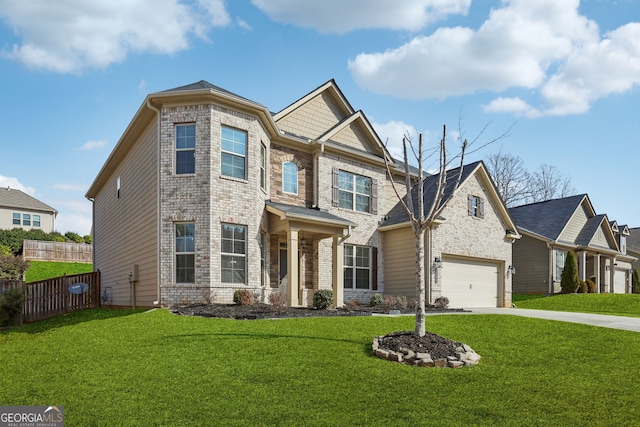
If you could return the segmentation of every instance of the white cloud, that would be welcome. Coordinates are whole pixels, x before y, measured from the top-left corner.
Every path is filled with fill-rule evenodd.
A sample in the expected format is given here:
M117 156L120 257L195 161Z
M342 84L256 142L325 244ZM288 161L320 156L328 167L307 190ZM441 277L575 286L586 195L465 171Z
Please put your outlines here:
M27 194L34 195L35 193L35 188L26 186L19 182L18 178L7 177L0 175L0 187L3 188L7 188L7 187L20 190Z
M403 148L402 141L404 136L416 137L418 133L415 127L400 121L392 121L384 124L378 123L372 123L373 127L383 143L386 144L387 149L393 158L402 159L403 157Z
M417 31L436 21L453 14L466 14L472 0L353 0L348 1L340 0L307 1L293 0L252 0L253 4L264 12L274 21L313 29L321 33L345 33L353 30L369 28L386 28L391 29Z
M348 67L357 83L362 87L378 93L414 99L443 98L487 91L498 93L508 89L525 89L541 99L542 105L536 108L520 98L498 98L485 107L486 111L510 112L528 117L574 114L586 112L593 101L613 93L622 93L640 84L640 23L629 23L601 37L596 23L579 14L579 0L536 0L503 0L501 8L493 9L488 18L477 30L460 27L438 29L431 34L418 36L404 45L384 52L362 53L349 61Z
M83 192L87 190L89 185L83 184L59 183L54 183L52 187L55 189L59 190L68 191L79 192Z
M80 200L62 199L46 199L42 201L58 210L58 214L55 221L55 229L63 234L69 231L75 232L81 235L86 235L90 234L92 225L92 203L85 199Z
M77 73L86 68L99 68L123 61L130 52L149 52L167 54L186 49L189 45L189 35L194 35L206 40L208 30L213 26L225 26L231 21L222 0L193 0L187 3L176 0L154 0L151 12L148 0L128 0L124 2L115 2L111 0L93 0L89 2L82 0L32 0L26 1L0 0L0 15L22 40L20 44L16 44L2 53L7 57L23 63L31 68L41 68L62 73Z
M80 147L80 150L85 151L92 151L97 150L103 147L107 144L107 140L92 140L88 141Z
M251 31L252 29L252 27L245 21L239 18L236 19L236 24L242 29L247 31Z

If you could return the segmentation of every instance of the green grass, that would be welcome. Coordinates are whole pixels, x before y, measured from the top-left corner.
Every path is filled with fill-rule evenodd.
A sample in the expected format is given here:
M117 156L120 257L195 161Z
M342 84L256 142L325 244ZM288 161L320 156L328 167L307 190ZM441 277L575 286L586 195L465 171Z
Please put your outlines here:
M69 275L89 272L93 271L93 264L89 263L63 262L29 261L30 265L25 275L25 279L27 283L33 282L46 279L53 278L65 275Z
M0 401L4 405L64 405L66 426L210 426L337 425L530 426L629 426L640 420L640 370L636 369L640 339L639 333L506 315L444 315L427 317L427 330L469 344L483 357L477 367L456 369L418 368L385 361L371 355L372 337L413 328L413 317L356 317L246 321L178 316L163 310L143 312L94 309L0 332Z
M636 317L640 317L640 294L559 294L547 297L540 295L531 298L520 295L514 302L518 308L537 309L556 311L560 311L592 313Z

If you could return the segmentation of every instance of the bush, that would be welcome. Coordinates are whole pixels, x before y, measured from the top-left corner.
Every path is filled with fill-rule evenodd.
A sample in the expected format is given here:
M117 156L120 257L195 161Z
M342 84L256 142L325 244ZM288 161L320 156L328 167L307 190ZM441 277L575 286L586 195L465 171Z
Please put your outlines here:
M318 309L325 309L330 306L334 303L333 291L326 289L324 290L318 290L314 293L313 298L313 306Z
M254 298L252 293L248 290L245 289L235 290L233 297L233 302L238 305L253 305L254 303Z
M1 294L0 295L0 327L8 326L19 323L19 317L22 311L22 304L24 300L24 294L21 288L14 287Z
M360 303L356 300L350 300L349 302L345 303L344 308L349 312L357 311L360 307Z
M383 305L386 310L406 310L408 306L408 302L406 296L402 295L396 296L385 295Z
M273 308L277 312L282 312L287 306L287 298L286 294L278 292L273 292L269 294L268 299Z
M384 301L384 299L382 295L380 294L373 294L370 299L369 304L371 306L377 306L383 303Z
M0 280L18 280L23 273L27 270L29 266L29 262L24 260L21 256L5 255L0 255Z
M444 296L439 296L441 297L436 298L434 302L435 307L438 309L447 309L449 305L449 300L448 298Z
M586 282L586 281L580 279L579 281L579 285L576 291L576 293L588 293L588 288Z
M580 279L578 273L577 261L575 255L572 251L568 251L566 256L565 265L562 272L561 277L561 288L563 293L573 293L577 291L580 284Z
M587 292L590 293L595 293L596 291L596 286L595 281L591 279L587 279L585 282L585 283L587 287Z

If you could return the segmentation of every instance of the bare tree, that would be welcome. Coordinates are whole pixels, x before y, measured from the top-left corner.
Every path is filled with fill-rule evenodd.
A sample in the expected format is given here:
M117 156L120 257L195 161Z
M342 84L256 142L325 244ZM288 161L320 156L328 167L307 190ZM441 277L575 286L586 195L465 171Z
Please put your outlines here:
M569 196L575 194L575 189L572 184L569 176L565 175L555 166L547 164L543 164L531 174L530 185L530 198L533 203Z
M495 184L498 192L508 207L515 206L526 201L531 197L529 184L530 180L530 175L524 166L524 160L518 156L500 152L487 156L487 169Z
M445 193L445 189L453 191L459 187L462 176L465 157L468 148L476 142L484 132L488 124L470 144L466 139L462 140L459 151L455 156L449 159L446 146L447 128L444 124L441 139L437 148L428 153L425 149L422 134L418 135L417 148L409 136L403 137L403 154L406 197L402 197L396 186L387 156L384 158L388 175L394 191L402 206L408 215L415 237L416 298L417 296L415 333L419 336L424 336L426 332L425 320L426 306L426 277L424 265L424 254L425 234L433 225L439 212ZM439 154L438 165L438 174L435 183L435 196L430 200L425 200L425 182L424 159ZM447 170L451 163L459 159L459 169L456 175L452 176L455 181L449 186L447 179ZM417 163L417 183L412 182L408 152L410 148ZM507 131L499 137L482 145L470 152L474 152L485 146L507 136ZM415 198L417 206L413 205Z

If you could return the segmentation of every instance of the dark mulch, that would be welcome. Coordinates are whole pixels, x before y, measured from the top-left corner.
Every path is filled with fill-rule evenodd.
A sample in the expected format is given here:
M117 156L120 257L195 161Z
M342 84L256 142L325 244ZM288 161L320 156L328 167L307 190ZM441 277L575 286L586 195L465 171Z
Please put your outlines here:
M374 313L385 314L390 312L389 307L379 306L372 307L364 305L349 308L340 308L318 309L311 307L284 307L278 308L269 304L258 303L251 305L221 304L194 304L186 306L178 306L171 308L175 314L208 317L225 318L243 320L278 318L300 318L342 316L369 316ZM392 333L385 336L379 341L379 348L398 351L402 348L410 349L416 353L430 353L433 359L455 356L455 348L462 344L428 332L424 337L419 337L415 333L406 331ZM464 310L456 309L439 309L433 306L427 306L427 312L458 312ZM393 311L391 313L413 314L415 310L407 308Z

